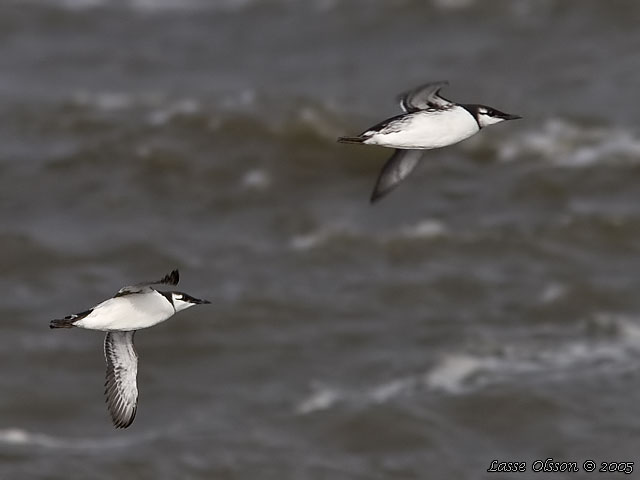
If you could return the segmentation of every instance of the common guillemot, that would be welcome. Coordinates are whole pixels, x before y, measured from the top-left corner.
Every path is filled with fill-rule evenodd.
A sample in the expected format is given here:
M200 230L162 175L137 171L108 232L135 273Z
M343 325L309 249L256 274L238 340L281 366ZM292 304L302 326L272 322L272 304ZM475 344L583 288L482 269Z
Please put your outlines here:
M356 137L339 137L338 142L374 145L395 148L395 152L385 164L382 169L370 199L372 204L395 188L416 166L422 155L422 150L440 148L457 143L477 133L483 127L507 120L520 119L520 116L504 113L488 106L475 104L456 104L442 97L439 92L448 82L443 81L425 84L399 96L400 105L404 113L387 119L368 129Z
M104 351L107 367L105 390L107 405L115 428L125 428L131 425L136 415L138 395L136 378L138 357L133 344L134 335L137 330L150 327L166 320L178 312L198 304L211 303L206 300L200 300L182 292L172 291L167 292L156 290L151 286L162 284L177 285L179 280L179 270L175 270L158 281L145 282L121 288L115 296L86 311L51 321L50 328L66 328L77 327L107 332L104 343Z

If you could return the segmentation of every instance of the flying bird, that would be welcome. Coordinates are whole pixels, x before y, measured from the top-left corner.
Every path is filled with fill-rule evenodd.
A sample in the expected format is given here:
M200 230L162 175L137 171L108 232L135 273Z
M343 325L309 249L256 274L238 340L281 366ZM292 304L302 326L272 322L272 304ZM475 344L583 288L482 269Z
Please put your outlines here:
M422 155L422 150L440 148L457 143L477 133L484 127L507 120L520 119L520 116L504 113L488 106L476 104L457 104L440 96L440 90L448 84L447 80L425 84L399 96L400 106L404 113L387 119L368 129L356 137L339 137L338 142L385 146L396 149L381 171L370 199L372 204L395 188L416 166Z
M134 347L134 335L137 330L150 327L166 320L178 312L199 304L209 304L208 300L200 300L182 292L156 290L152 285L177 285L179 280L179 270L174 270L160 280L140 283L122 288L111 298L86 311L50 321L50 328L67 328L76 327L107 332L104 341L104 353L107 365L105 391L108 410L116 428L125 428L131 425L135 417L137 409L138 393L136 377L137 373L138 356Z

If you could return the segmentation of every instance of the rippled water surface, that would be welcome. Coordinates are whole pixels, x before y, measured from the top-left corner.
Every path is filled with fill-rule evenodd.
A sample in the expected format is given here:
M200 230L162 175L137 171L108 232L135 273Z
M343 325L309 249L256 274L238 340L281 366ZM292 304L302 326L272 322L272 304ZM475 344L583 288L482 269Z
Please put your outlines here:
M639 4L633 1L559 0L186 0L5 0L0 3L0 387L0 478L184 479L493 479L486 471L492 460L611 460L640 461L640 107ZM91 307L127 284L163 275L175 267L182 271L181 289L214 303L189 310L137 336L140 400L136 422L125 431L112 429L103 399L102 333L82 330L48 330L48 320ZM338 135L352 135L397 112L394 95L421 82L450 79L445 96L461 102L484 103L526 118L492 127L462 144L428 153L416 172L380 204L369 206L368 197L388 149L336 144ZM532 474L517 477L590 478L601 474Z

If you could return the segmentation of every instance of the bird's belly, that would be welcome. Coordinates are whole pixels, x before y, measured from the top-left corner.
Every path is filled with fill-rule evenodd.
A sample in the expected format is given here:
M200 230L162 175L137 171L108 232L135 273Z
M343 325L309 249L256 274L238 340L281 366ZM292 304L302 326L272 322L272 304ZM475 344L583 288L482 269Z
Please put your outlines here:
M92 313L74 324L79 327L89 329L107 331L123 331L136 330L150 327L166 320L175 313L172 306L167 302L163 303L154 298L146 299L132 294L131 299L124 297L117 297L106 301L94 309Z
M478 132L479 128L476 121L466 112L449 112L445 114L425 116L418 114L408 122L404 122L396 128L392 125L380 132L374 134L364 143L404 149L429 149L440 148L460 142Z

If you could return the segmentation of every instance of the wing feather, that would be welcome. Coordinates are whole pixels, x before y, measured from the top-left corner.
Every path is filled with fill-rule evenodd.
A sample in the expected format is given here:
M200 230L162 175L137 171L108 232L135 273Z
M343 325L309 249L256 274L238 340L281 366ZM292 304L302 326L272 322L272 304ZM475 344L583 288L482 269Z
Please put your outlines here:
M117 297L134 294L149 293L153 290L151 286L160 284L177 285L179 281L179 271L176 269L166 275L160 280L144 282L139 283L129 286L122 287L114 297Z
M374 203L394 189L405 178L410 174L417 164L422 155L423 151L419 150L410 150L396 149L394 153L385 164L382 169L379 176L370 199L371 203Z
M447 81L440 81L425 84L411 90L402 94L398 98L402 110L407 113L428 109L434 109L439 110L446 109L454 105L453 102L446 99L438 93L441 89L450 83Z
M135 417L137 408L138 392L136 379L138 358L133 341L135 331L111 331L106 334L104 346L104 352L107 365L105 388L107 406L115 428L125 428L131 425Z

